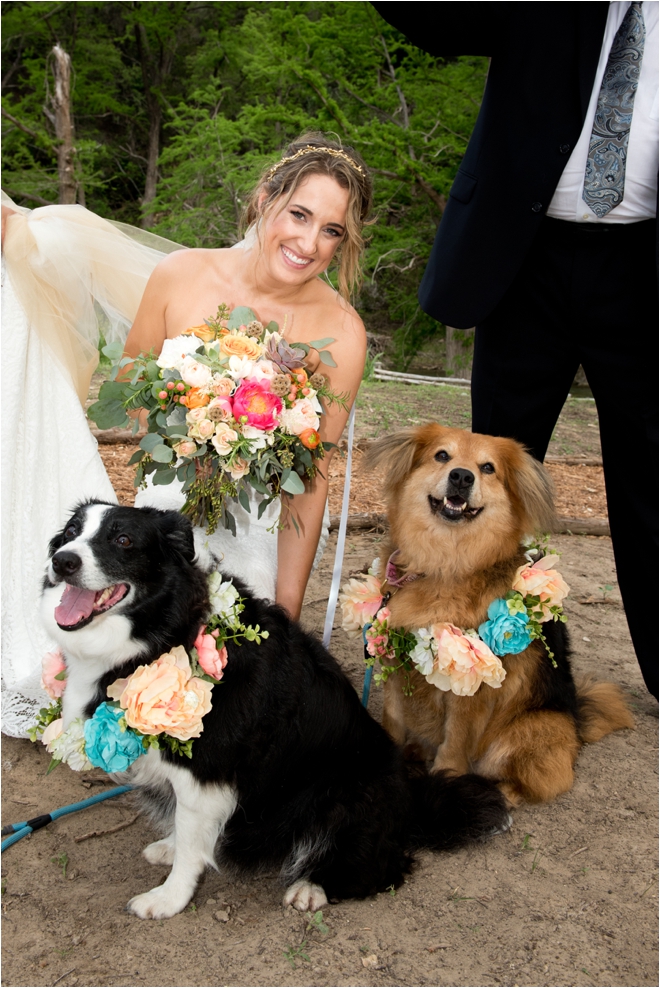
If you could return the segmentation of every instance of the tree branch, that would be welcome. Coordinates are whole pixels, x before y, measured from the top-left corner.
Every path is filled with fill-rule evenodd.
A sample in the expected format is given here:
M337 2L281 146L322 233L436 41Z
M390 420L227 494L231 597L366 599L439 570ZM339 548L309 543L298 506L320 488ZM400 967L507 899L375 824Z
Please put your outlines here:
M39 133L33 130L16 118L3 107L1 108L2 116L6 118L20 130L36 140L44 141L52 150L56 150L54 146L45 135Z

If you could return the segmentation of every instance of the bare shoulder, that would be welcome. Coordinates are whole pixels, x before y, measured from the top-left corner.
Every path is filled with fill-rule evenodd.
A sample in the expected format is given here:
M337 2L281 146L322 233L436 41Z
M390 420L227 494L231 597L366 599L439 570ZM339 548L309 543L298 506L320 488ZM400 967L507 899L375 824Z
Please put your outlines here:
M230 263L232 253L230 249L217 249L187 248L172 252L162 259L154 270L154 274L160 279L172 279L189 278Z

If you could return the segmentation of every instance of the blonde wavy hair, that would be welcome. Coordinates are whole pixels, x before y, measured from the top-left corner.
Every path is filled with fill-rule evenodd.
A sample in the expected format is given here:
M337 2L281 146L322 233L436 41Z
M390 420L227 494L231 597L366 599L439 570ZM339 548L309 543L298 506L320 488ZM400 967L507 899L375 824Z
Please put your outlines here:
M312 175L318 174L331 176L340 187L349 192L345 234L335 256L338 272L339 292L347 301L359 285L361 277L360 261L364 246L362 230L368 222L372 204L372 181L366 165L360 155L351 147L330 139L318 131L304 134L286 148L281 159L264 171L248 200L244 211L243 224L245 229L278 208L284 209L301 183ZM259 201L265 191L266 197Z

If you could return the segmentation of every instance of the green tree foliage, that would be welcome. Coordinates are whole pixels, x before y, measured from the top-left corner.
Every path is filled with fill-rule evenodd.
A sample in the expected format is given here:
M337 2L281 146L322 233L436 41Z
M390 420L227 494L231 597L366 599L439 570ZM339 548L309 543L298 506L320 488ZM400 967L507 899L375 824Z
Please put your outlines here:
M380 334L393 335L397 363L404 367L423 339L440 328L417 308L416 291L450 187L476 118L487 71L486 59L470 56L435 59L417 49L381 19L367 2L161 2L5 3L3 42L5 93L3 100L5 186L29 205L57 200L57 179L52 129L48 116L48 55L56 40L70 53L75 74L73 96L80 200L103 215L146 224L162 235L189 245L211 247L231 244L238 238L243 200L265 165L276 160L278 149L305 130L323 130L358 148L374 173L377 223L371 228L364 283L357 304L369 328Z

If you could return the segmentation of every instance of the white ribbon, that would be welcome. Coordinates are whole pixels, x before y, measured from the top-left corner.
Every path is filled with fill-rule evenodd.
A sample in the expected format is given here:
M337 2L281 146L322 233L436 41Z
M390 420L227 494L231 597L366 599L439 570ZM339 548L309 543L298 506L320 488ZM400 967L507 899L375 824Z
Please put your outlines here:
M355 403L351 410L348 423L348 446L341 514L332 579L325 621L323 637L323 645L328 649L331 637L341 581L342 569L346 538L349 504L355 413Z

